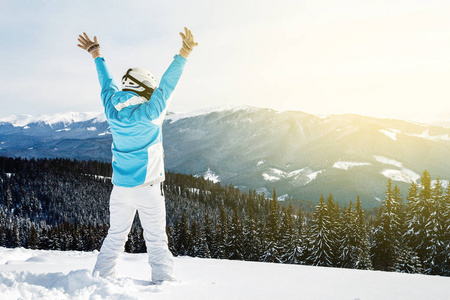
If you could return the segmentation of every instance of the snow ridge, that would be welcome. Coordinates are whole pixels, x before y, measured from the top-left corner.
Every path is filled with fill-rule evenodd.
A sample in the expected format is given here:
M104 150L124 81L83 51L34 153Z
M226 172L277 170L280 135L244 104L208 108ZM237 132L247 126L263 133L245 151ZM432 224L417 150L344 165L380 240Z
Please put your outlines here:
M344 170L348 170L354 167L364 166L368 166L372 165L371 163L363 162L355 162L343 161L339 161L334 163L333 168L341 169Z
M60 123L62 123L67 126L73 123L80 122L88 121L94 119L94 122L102 122L106 121L106 117L103 112L97 111L91 112L75 112L59 113L52 115L46 115L46 114L37 116L25 115L14 115L0 119L0 123L9 123L16 127L25 127L29 125L29 124L42 122L43 123L50 126Z

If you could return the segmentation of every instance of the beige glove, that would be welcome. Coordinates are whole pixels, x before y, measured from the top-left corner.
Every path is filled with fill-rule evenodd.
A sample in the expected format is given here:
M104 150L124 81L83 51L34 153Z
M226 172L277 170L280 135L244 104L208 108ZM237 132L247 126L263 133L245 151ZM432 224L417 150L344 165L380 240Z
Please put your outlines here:
M77 45L77 46L87 51L91 54L94 59L100 56L101 56L100 51L100 46L99 44L96 36L94 36L94 41L91 41L87 34L83 32L84 37L81 35L79 35L78 41L81 43Z
M194 42L194 38L190 30L188 30L185 26L185 34L184 34L180 32L180 34L183 40L182 47L179 54L185 58L187 58L192 51L194 47L199 46L197 45L199 44Z

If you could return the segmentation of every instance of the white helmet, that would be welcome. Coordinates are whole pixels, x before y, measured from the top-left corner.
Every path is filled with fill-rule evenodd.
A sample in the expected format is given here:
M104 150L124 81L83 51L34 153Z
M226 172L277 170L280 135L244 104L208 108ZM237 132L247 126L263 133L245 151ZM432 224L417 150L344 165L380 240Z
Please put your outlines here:
M152 93L157 86L156 80L154 76L148 70L141 68L130 68L127 72L122 78L122 91L132 91L137 93L140 95L145 97L149 99Z

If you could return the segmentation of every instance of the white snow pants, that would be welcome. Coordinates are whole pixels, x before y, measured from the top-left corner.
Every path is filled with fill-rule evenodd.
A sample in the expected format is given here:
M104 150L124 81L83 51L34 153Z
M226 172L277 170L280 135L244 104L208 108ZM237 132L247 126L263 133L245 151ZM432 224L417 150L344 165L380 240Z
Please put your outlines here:
M114 277L114 269L119 254L123 252L125 243L126 242L137 210L139 214L140 221L144 231L143 232L148 254L148 261L151 267L152 281L165 280L173 278L174 259L168 248L168 241L166 233L166 216L164 196L159 184L153 185L144 185L131 188L114 186L110 198L110 228L98 255L96 264L94 268L94 274L97 270L100 277Z

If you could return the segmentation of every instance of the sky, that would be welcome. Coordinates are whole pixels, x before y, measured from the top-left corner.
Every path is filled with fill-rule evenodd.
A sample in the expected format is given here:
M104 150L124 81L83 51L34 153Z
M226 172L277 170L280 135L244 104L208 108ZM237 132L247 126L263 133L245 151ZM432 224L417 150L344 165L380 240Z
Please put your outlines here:
M2 106L0 117L21 114L39 115L72 111L81 112L101 110L100 90L93 61L89 54L76 46L78 34L84 32L98 37L102 54L118 83L129 67L142 67L151 71L159 80L181 46L180 32L185 26L190 29L199 45L190 56L172 103L171 111L183 112L231 104L266 107L278 110L296 110L318 114L339 114L350 113L381 117L410 118L450 118L450 2L442 0L292 0L267 0L119 1L0 0L0 69L0 99Z

